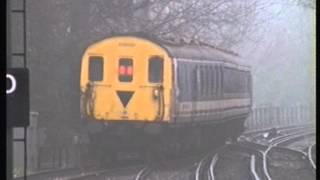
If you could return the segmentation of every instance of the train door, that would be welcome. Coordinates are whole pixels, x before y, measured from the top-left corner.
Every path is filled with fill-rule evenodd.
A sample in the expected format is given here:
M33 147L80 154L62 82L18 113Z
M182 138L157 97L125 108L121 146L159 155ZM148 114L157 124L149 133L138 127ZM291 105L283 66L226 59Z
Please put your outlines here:
M97 90L96 85L102 83L104 74L104 61L103 56L91 56L89 57L88 72L88 80L89 80L85 88L85 90L83 94L82 93L82 98L81 103L82 103L81 107L83 108L81 112L87 111L87 115L88 113L92 117L94 112L95 106L96 92Z
M164 79L164 59L160 56L151 56L148 60L148 73L147 77L148 85L148 94L151 94L152 99L153 103L153 107L156 107L150 110L154 111L152 113L154 117L154 120L160 121L163 120L165 108L164 101L164 87L163 83Z

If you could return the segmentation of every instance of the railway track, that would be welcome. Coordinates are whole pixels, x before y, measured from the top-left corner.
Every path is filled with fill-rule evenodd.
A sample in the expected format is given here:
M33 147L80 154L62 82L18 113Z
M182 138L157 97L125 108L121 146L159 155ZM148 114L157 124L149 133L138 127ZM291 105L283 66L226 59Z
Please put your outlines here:
M207 170L210 165L210 160L211 156L207 156L201 160L198 164L195 172L194 179L195 180L209 179L211 175L211 177L213 177Z
M302 179L306 180L311 179L315 179L314 173L311 172L311 168L307 154L303 152L285 148L280 146L287 141L294 140L304 135L303 130L297 131L299 128L294 129L296 130L291 130L291 135L286 133L277 134L281 136L266 139L262 145L254 142L240 141L238 143L225 145L210 153L196 163L190 161L184 164L183 168L172 169L168 168L164 170L157 166L142 166L129 176L120 178L119 175L123 173L123 171L114 172L115 177L111 179L132 179L136 180L169 179L182 179L205 180L234 179L266 180L289 179ZM90 178L93 179L100 179L114 177L107 173L103 176L94 176L97 178ZM165 166L174 166L169 160ZM191 172L192 175L187 178L187 173ZM310 152L313 147L310 146ZM284 127L282 131L286 131Z
M312 145L308 149L308 153L297 149L291 149L286 147L286 145L303 138L307 136L314 136L314 131L311 131L304 128L294 128L294 130L288 130L282 129L282 131L286 131L286 133L278 133L277 132L278 136L267 139L250 142L245 140L251 138L242 138L241 142L247 145L252 144L257 144L258 141L260 146L264 146L267 148L262 152L263 156L263 166L265 170L268 180L275 179L315 179L315 175L314 172L315 168L315 164L313 161L312 155L310 155L312 150ZM261 138L266 138L263 136L258 136ZM251 134L257 137L257 135Z
M316 152L315 148L316 148L315 144L314 144L308 147L308 159L311 165L315 172L316 168L316 155L315 151Z
M268 146L257 144L250 142L241 142L247 147L252 147L253 149L257 149L262 156L262 159L259 161L256 161L258 168L263 168L263 176L261 176L261 173L257 173L259 179L273 180L282 179L280 180L293 179L305 179L303 180L311 179L315 179L315 173L313 172L307 156L303 151L298 151L282 147L276 146ZM260 162L262 160L262 166ZM256 171L259 172L259 170Z
M303 152L285 148L273 146L269 146L271 147L265 152L265 156L264 160L268 167L268 169L271 179L275 180L280 179L284 180L285 179L295 180L295 179L299 180L303 179L306 180L310 180L315 179L315 175L311 168L310 164L307 157Z
M290 130L284 128L276 131L280 132L277 137L266 138L260 133L269 133L267 132L257 132L261 135L258 135L253 133L245 135L254 137L264 138L263 140L250 142L246 140L251 138L241 138L238 142L231 144L227 144L207 154L200 160L200 155L193 157L189 159L185 158L180 162L176 160L170 160L161 165L155 163L151 166L141 165L137 165L129 167L100 170L94 168L83 170L73 168L30 175L28 177L29 180L35 180L39 179L43 180L50 179L55 180L57 179L62 180L66 179L71 180L101 180L105 179L122 180L173 179L213 180L228 179L270 180L302 179L307 180L315 179L315 172L316 168L315 161L315 144L310 145L304 151L300 151L286 148L285 145L291 141L295 141L304 137L314 135L310 131L306 132L301 128L295 127ZM24 178L21 177L14 180L21 180Z
M141 165L137 165L137 166L109 169L99 169L95 168L83 169L82 170L77 168L62 169L58 170L42 172L29 175L27 177L28 180L93 180L104 179L108 177L114 176L120 179L129 179L131 180L139 171L139 169L143 166ZM21 177L17 177L19 178L14 178L14 180L22 180L25 178Z
M203 154L199 155L200 154L189 154L191 155L186 158L174 159L169 160L156 164L142 168L139 172L135 177L134 179L137 180L150 180L157 179L176 180L180 180L190 179L192 176L195 168L197 167L198 161L202 156L203 158Z
M248 132L246 132L241 136L238 139L241 141L247 141L259 143L264 143L266 146L274 141L278 141L280 139L286 139L286 137L293 137L293 135L296 135L296 138L302 138L301 134L303 134L307 132L309 132L310 133L305 136L312 134L312 132L315 132L314 128L310 125L312 124L306 124L308 125L296 126L292 126L276 128L271 128L260 130Z
M302 138L307 137L305 136L315 135L315 132L314 131L310 132L306 131L308 132L303 131L305 132L298 132L290 134L283 135L275 138L270 139L268 142L268 144L270 144L274 146L281 146L285 144L292 142L290 141L295 141Z
M139 173L135 176L134 180L142 180L146 179L149 174L151 173L152 169L152 168L147 166L143 168L139 171Z
M211 155L204 158L199 162L193 179L198 180L208 180L231 179L241 179L262 180L266 179L265 176L266 176L262 165L262 154L260 148L254 147L247 147L240 144L231 144L225 146Z
M63 169L51 170L39 172L27 175L27 179L30 180L41 180L52 179L61 177L65 177L72 176L78 174L82 172L83 171L78 168L65 168L67 169ZM24 177L17 177L13 179L16 180L24 180Z
M226 145L210 153L198 162L193 170L194 171L193 176L188 179L199 180L208 180L231 179L269 180L275 180L280 179L284 180L289 179L315 179L315 175L310 170L310 166L307 162L306 154L301 151L297 151L278 146L287 141L289 141L305 134L301 133L292 133L292 136L285 134L280 137L274 138L265 144L259 144L254 142L240 141L238 143ZM153 179L148 175L148 179ZM292 172L297 171L296 174Z
M285 126L275 127L260 129L256 130L252 130L244 132L243 135L248 136L246 137L250 136L252 137L259 136L264 133L268 133L272 130L275 129L280 133L289 133L290 131L294 131L296 130L308 128L312 127L312 124L305 124L301 125L295 125Z
M113 177L114 179L125 180L125 179L132 180L136 173L137 175L140 169L141 169L143 165L138 165L136 166L126 167L120 168L108 169L102 170L79 174L76 176L68 178L68 180L97 180L101 179L102 180Z

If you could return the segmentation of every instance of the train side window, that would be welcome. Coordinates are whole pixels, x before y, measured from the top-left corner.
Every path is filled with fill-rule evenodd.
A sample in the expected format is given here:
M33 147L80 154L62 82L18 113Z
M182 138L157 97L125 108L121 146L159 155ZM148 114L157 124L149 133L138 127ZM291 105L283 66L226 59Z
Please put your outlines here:
M204 66L202 66L202 84L203 92L202 96L204 96L205 97L207 93L207 84L208 86L207 82L206 71L206 67Z
M159 83L163 82L163 58L162 58L158 56L154 56L149 59L149 65L148 70L149 78L149 82L154 83Z
M185 100L185 88L186 90L185 85L185 67L184 69L185 64L182 62L178 62L178 70L177 68L178 72L177 74L178 76L178 81L177 79L179 90L180 88L179 94L180 100Z
M199 65L198 67L197 65L195 71L196 69L196 83L195 85L197 89L196 93L195 93L198 98L201 93L201 88L202 90L201 83L202 85L201 80L201 73Z
M177 68L178 66L177 71L177 80L179 91L179 92L178 96L179 100L183 100L183 96L181 90L183 87L183 76L182 72L183 74L182 68L182 64L183 66L182 62L177 62Z
M205 97L207 93L206 90L207 92L207 88L206 73L206 67L204 66L202 66L202 96L204 96Z
M245 78L244 82L245 80L244 88L244 92L247 94L251 93L250 92L250 85L251 87L250 83L251 84L250 80L251 82L250 77L250 73L249 72L245 72L244 75L244 80Z
M200 93L202 94L199 94L199 97L202 97L204 93L204 89L205 91L204 86L204 73L203 68L204 67L200 66Z
M238 89L239 91L238 82L238 76L236 70L232 68L226 67L225 66L223 73L223 89L225 93L237 93Z
M198 76L199 82L198 80L199 83L198 88L199 86L198 97L202 96L203 92L203 79L202 66L199 66L199 78Z
M188 64L186 64L188 63L184 64L183 69L184 74L183 77L184 75L183 80L184 87L185 89L183 91L186 98L188 98L189 90L188 75Z
M204 71L205 85L205 92L204 96L208 97L209 93L210 84L209 81L210 77L209 76L209 70L207 66L204 66Z
M207 93L208 97L212 97L212 80L211 82L212 76L211 75L212 73L211 66L208 66L207 69L207 81L208 85L207 89L208 87Z
M244 71L226 67L224 69L223 76L223 80L224 92L227 93L234 94L234 96L238 97L242 97L247 94L249 89L248 88L249 79L248 78L247 72Z
M103 64L103 57L99 56L92 56L90 57L89 58L89 80L92 81L102 81L103 79L103 69L104 71Z
M222 84L221 79L222 81L222 76L221 69L219 65L217 65L216 67L215 65L215 70L216 74L215 72L216 78L215 77L216 84L215 82L216 86L215 88L216 92L216 97L219 97L220 95L221 90L222 92Z
M207 79L208 78L207 75L207 70L206 66L203 66L203 81L204 79L203 84L204 88L203 86L204 90L203 91L203 96L206 97L208 93L207 91L208 89L208 84L209 86Z
M210 97L214 97L215 93L215 89L216 87L215 82L216 84L215 78L216 78L215 74L215 70L214 66L210 66L210 80L211 84L210 89Z
M203 91L202 92L203 94L201 95L205 97L207 93L207 84L208 86L207 82L206 71L206 67L204 66L202 66L202 85Z
M247 86L248 83L247 72L243 71L238 71L239 75L239 78L240 82L243 82L237 86L239 86L239 93L244 93L245 95L248 91Z
M248 83L247 84L247 90L248 94L249 94L253 93L251 92L252 84L252 78L249 72L247 74Z
M124 82L131 82L133 78L133 60L129 58L120 58L119 61L119 81Z

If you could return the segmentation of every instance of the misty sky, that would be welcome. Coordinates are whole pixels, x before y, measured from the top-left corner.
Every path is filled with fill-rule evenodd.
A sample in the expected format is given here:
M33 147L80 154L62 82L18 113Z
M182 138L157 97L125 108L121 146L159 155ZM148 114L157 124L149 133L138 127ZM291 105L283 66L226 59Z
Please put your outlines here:
M258 28L252 41L242 44L240 48L245 61L252 66L254 78L254 101L256 105L284 105L307 104L316 98L312 96L315 80L314 76L315 62L315 51L314 47L315 41L314 9L306 8L294 5L282 4L276 4L259 12L260 17L257 21L259 29Z

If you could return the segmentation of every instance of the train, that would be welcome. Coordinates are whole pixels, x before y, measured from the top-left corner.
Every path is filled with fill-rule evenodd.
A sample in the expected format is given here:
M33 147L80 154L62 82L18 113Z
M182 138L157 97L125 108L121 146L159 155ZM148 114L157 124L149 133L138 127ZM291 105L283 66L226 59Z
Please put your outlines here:
M162 39L152 36L132 34L122 34L108 37L89 46L82 55L80 76L81 112L82 118L88 124L95 124L100 127L99 133L95 132L95 137L100 139L99 144L103 142L107 144L104 152L116 152L115 144L124 144L125 149L131 149L128 144L132 144L147 154L157 149L179 149L179 151L208 144L208 139L219 139L223 136L237 137L244 130L244 122L251 112L252 102L252 78L250 66L245 65L238 60L242 57L235 53L201 42L190 42Z

